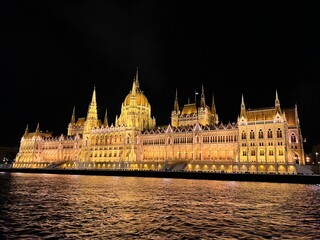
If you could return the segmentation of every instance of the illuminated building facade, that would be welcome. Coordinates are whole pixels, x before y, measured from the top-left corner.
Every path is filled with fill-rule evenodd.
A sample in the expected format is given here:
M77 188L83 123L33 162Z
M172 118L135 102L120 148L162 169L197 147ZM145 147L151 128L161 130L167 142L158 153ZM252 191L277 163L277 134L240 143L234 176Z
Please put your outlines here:
M27 168L104 169L118 169L171 170L176 171L180 170L230 172L272 172L289 173L296 172L296 164L305 165L305 159L302 138L298 115L297 107L286 109L281 108L277 92L276 93L274 106L269 108L251 109L246 109L243 95L240 107L240 113L236 123L225 124L220 122L217 114L213 95L210 108L206 103L203 86L199 105L189 102L180 109L177 91L174 102L170 125L157 127L155 118L151 116L151 105L140 87L137 71L130 92L122 103L120 117L116 116L115 124L108 124L107 112L102 122L98 118L96 96L96 89L94 88L91 102L89 106L87 116L76 120L74 108L66 135L55 137L50 133L40 131L38 124L35 132L30 132L27 127L21 139L20 147L13 166L19 168Z

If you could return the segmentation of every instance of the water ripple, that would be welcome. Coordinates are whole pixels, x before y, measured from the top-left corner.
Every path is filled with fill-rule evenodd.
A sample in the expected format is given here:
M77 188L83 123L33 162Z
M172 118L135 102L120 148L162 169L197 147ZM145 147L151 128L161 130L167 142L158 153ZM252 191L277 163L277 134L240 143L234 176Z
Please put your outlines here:
M320 235L320 185L265 183L215 181L201 180L163 179L124 177L51 175L31 174L7 174L0 176L0 239L93 239L226 239L317 239Z

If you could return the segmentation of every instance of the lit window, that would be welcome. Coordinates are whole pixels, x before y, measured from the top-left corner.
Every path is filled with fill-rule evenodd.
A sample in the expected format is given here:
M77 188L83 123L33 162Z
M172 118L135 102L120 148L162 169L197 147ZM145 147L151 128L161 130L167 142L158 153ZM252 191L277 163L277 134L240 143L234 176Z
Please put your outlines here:
M279 149L279 156L283 156L283 149Z
M272 138L273 137L272 134L272 130L270 129L268 129L268 138Z
M254 139L255 138L254 131L252 129L250 132L250 139Z
M241 135L241 139L246 139L246 134L244 130Z
M282 138L282 132L280 128L278 128L277 133L277 138Z
M261 128L259 131L259 139L262 139L263 137L263 132Z

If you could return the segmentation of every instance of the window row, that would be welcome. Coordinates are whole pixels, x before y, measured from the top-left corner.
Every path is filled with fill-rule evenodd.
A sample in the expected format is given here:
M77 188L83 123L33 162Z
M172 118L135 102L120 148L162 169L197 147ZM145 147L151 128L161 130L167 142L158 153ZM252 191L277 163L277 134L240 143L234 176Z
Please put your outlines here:
M258 151L259 156L265 156L265 150L261 149L259 150ZM251 151L250 149L250 156L256 156L257 153L256 150L252 149ZM268 152L268 156L274 156L274 151L273 149L269 149ZM278 151L278 155L281 156L285 155L284 154L283 149L279 149ZM248 154L247 150L243 150L242 152L242 156L247 156Z
M258 132L258 138L261 139L265 138L264 133L262 129L261 128ZM282 138L283 134L282 135L282 131L279 127L276 133L276 138ZM256 138L254 130L251 130L249 133L249 139L254 139ZM273 138L273 131L270 129L268 129L267 134L267 138ZM246 131L243 130L241 134L241 139L247 139L247 135Z
M258 146L264 146L265 144L264 142L260 142L256 145L257 144L253 142L251 143L250 144L251 147ZM269 142L268 141L267 146L274 146L274 143L273 142ZM242 147L246 147L247 145L247 143L241 143L241 145ZM277 142L278 147L279 146L281 146L284 144L281 142Z

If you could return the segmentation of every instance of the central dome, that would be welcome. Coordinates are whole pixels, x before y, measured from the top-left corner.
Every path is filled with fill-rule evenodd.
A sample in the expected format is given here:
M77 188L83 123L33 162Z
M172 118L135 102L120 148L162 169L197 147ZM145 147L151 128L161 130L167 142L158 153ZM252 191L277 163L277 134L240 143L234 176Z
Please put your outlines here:
M119 117L120 118L116 118L116 126L124 126L126 127L140 129L140 130L153 128L155 125L155 118L151 118L151 107L149 101L140 88L138 78L138 70L136 76L133 82L131 91L129 93L125 98L121 108L121 113Z
M149 104L147 97L143 94L143 92L138 90L135 94L136 102L138 106L148 106ZM130 101L133 95L132 92L132 90L126 97L124 101L124 106L128 106L130 105Z

